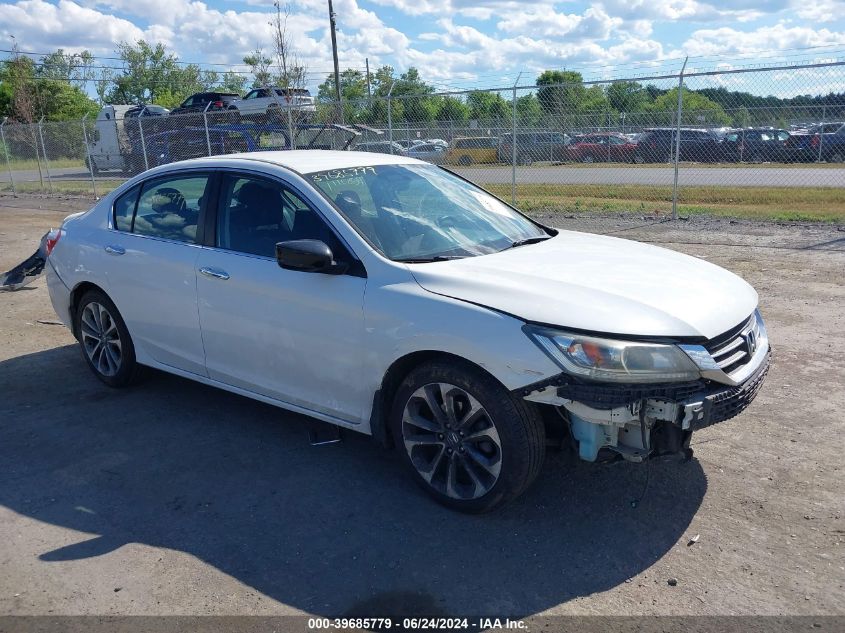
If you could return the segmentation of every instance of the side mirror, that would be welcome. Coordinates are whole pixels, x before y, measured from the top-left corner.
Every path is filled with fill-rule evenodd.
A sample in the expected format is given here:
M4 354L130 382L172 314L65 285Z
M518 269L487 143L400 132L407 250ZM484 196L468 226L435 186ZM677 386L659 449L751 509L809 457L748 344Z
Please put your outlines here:
M333 254L329 246L320 240L308 239L280 242L276 244L276 256L278 264L281 268L303 272L311 272L329 274L343 274L348 268L348 264L335 262Z

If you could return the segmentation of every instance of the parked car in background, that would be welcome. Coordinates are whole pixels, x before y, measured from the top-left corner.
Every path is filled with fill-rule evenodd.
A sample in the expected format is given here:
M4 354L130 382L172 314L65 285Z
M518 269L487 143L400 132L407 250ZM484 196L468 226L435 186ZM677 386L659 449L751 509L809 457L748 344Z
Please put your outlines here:
M564 160L586 163L603 162L632 162L638 145L630 141L626 136L616 133L591 133L574 137L566 147L564 154Z
M405 155L409 157L432 163L442 163L448 149L441 145L430 143L421 143L412 146L406 150Z
M444 160L450 164L466 166L478 163L495 163L498 159L498 139L494 137L482 136L484 137L456 137L450 143Z
M236 93L212 92L203 92L192 95L183 101L178 107L173 109L169 114L176 115L190 113L198 113L216 111L227 110L234 101L241 96Z
M771 162L781 162L787 160L788 152L786 144L790 137L790 133L783 129L765 128L749 128L727 132L721 142L721 160L728 162L748 162L752 163Z
M147 366L371 436L384 446L394 446L411 477L438 502L462 512L485 513L522 495L542 471L548 445L572 446L583 461L622 459L638 464L659 456L692 457L691 440L696 431L739 415L757 395L770 364L770 349L755 290L742 278L705 260L636 241L546 227L445 169L407 158L354 152L301 150L205 158L158 167L122 184L85 212L72 215L45 241L47 290L56 313L78 341L83 361L97 379L113 389L129 386ZM666 466L657 471L667 489L684 490L700 485L701 470ZM754 450L752 430L738 423L725 433L744 437L742 449ZM375 454L354 441L347 452L358 451L363 469ZM353 476L346 459L334 468L338 482ZM246 458L226 464L238 478L237 469L255 470Z
M143 117L155 117L168 115L171 111L164 107L159 105L140 105L130 108L124 115L124 119Z
M444 147L448 147L448 143L446 140L437 138L428 138L430 139L425 139L425 143L435 144L436 145L440 145Z
M416 145L419 145L425 143L425 141L418 139L394 139L394 142L406 149L408 149Z
M704 129L680 128L680 161L717 162L721 155L720 140L717 134L709 130ZM637 150L634 155L634 162L642 163L669 162L675 154L676 128L654 128L646 130L637 142Z
M373 142L368 142L358 143L352 148L356 151L391 154L403 156L407 154L407 150L395 141L391 145L391 141L377 141Z
M526 165L540 161L556 161L564 158L566 149L571 140L567 134L559 132L526 132L516 134L516 158L517 164ZM506 133L501 136L498 151L498 158L499 162L511 163L513 159L513 133Z
M281 88L263 87L251 90L244 97L233 100L229 105L229 109L236 110L244 116L270 113L274 110L283 110L290 109L302 112L316 112L315 100L309 90L297 88Z
M841 122L819 124L804 130L795 130L786 144L788 154L787 159L793 162L814 162L819 160L829 162L845 162L845 125Z

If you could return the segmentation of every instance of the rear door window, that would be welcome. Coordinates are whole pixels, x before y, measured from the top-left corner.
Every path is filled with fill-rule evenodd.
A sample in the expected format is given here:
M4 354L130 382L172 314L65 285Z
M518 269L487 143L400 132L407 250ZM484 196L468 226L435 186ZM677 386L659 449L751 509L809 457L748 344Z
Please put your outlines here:
M131 231L136 234L189 243L196 243L197 231L200 212L208 188L209 174L188 174L178 176L152 180L144 183L137 205Z

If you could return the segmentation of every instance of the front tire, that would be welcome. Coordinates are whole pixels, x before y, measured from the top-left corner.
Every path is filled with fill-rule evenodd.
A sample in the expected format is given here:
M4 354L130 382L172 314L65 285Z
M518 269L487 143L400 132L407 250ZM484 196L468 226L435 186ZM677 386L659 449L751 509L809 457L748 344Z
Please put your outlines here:
M425 364L413 370L398 387L391 412L391 427L397 447L410 467L417 482L439 503L456 510L469 513L488 512L514 499L527 489L539 473L545 454L545 432L541 417L535 406L514 397L492 377L473 366L456 361L439 361Z
M124 321L111 300L100 290L90 290L82 296L75 313L74 331L80 343L84 357L89 367L96 377L109 386L117 388L126 386L135 381L140 372L140 366L136 361L134 346Z

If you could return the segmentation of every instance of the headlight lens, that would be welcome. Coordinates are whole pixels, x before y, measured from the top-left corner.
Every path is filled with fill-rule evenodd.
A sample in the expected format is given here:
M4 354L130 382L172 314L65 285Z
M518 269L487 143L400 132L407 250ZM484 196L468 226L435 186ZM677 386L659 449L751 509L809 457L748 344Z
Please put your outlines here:
M695 380L700 377L699 369L689 357L675 345L605 339L528 325L523 328L528 336L566 372L592 380L626 383L677 382Z

